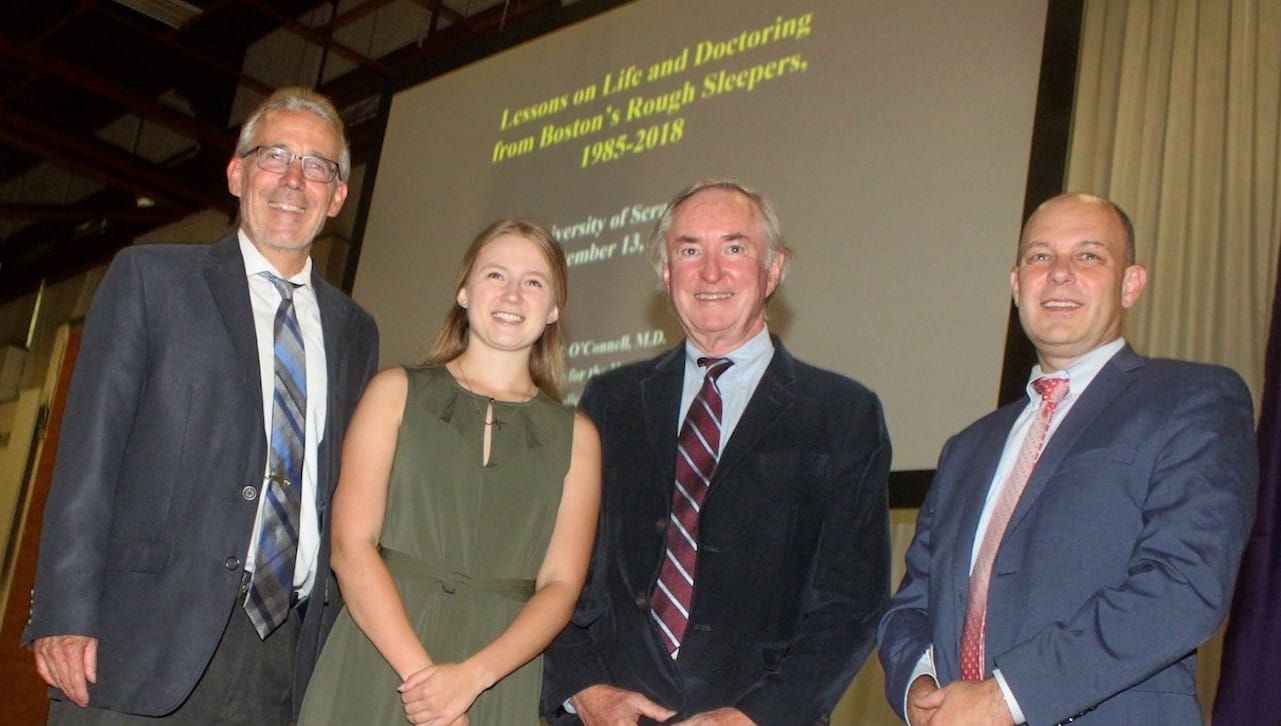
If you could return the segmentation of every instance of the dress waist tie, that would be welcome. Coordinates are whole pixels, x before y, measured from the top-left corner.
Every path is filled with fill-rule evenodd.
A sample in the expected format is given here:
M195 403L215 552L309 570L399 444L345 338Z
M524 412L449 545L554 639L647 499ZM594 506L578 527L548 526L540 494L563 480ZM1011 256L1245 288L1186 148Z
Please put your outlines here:
M503 595L519 602L525 602L533 595L536 581L528 579L475 578L460 572L444 572L442 567L436 567L409 554L389 549L382 549L381 554L383 561L393 576L421 582L439 583L444 593L453 594L460 587Z

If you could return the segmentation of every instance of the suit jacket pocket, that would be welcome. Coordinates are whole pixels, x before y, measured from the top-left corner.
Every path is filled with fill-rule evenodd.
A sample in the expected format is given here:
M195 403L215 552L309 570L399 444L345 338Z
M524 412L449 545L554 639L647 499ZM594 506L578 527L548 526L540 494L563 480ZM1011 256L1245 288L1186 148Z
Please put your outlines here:
M1084 466L1089 468L1119 464L1130 464L1134 462L1137 454L1136 447L1120 444L1115 444L1107 446L1077 450L1070 453L1065 457L1060 467L1060 471L1079 466Z

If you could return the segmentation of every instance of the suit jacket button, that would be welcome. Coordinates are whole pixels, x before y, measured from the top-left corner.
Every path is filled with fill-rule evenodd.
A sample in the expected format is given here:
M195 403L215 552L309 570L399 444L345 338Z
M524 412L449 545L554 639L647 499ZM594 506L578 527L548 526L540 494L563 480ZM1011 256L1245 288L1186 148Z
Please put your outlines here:
M252 501L256 499L258 493L256 488L251 485L247 485L242 488L242 498L247 501Z
M645 595L639 595L635 597L634 602L637 608L643 610L648 609L649 606L648 599Z
M224 565L227 570L234 571L241 569L241 561L236 556L231 556L225 559Z
M666 517L656 519L655 524L655 528L657 532L664 532L667 528L669 519Z

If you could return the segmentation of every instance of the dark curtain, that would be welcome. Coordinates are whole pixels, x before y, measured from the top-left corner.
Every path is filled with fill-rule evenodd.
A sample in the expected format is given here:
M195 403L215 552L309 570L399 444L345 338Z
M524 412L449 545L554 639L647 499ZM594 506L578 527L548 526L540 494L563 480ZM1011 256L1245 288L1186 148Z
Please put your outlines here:
M1213 711L1213 723L1217 726L1281 724L1281 539L1277 531L1281 521L1281 269L1279 265L1266 357L1264 386L1257 439L1260 462L1260 483L1256 521L1243 559L1225 640L1219 684Z

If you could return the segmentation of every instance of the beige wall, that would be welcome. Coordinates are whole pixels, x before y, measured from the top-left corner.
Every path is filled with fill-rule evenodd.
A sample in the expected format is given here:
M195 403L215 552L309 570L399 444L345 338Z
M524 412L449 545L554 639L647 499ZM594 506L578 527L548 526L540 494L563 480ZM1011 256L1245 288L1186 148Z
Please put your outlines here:
M21 521L20 506L22 497L22 486L35 441L34 435L40 411L40 388L28 388L22 390L17 398L0 404L0 418L5 424L0 430L0 564L8 564L8 548L13 530ZM0 574L0 613L4 612L8 598L12 574L7 567Z

